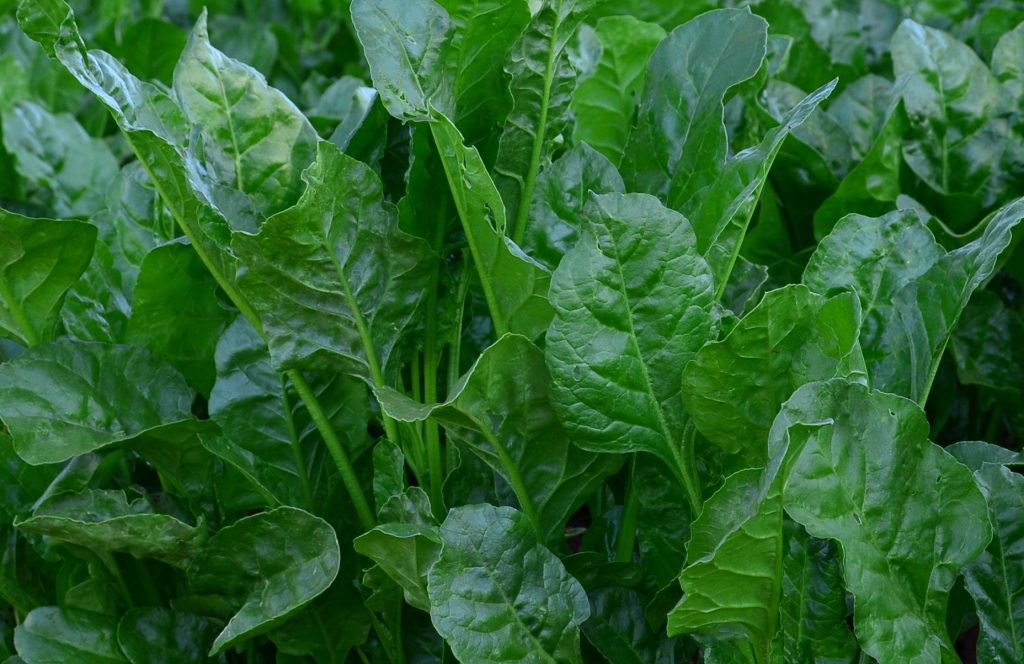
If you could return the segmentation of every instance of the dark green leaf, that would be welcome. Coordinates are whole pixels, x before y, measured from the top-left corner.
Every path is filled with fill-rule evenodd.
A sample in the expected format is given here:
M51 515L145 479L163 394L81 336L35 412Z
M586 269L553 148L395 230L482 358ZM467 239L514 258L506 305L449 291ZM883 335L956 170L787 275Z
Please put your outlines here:
M155 607L130 609L122 618L117 629L118 642L127 659L132 664L193 664L206 661L206 654L218 631L213 621L192 614Z
M91 664L123 664L128 662L118 645L116 635L118 623L118 618L78 609L51 607L34 609L15 630L15 646L20 657L28 664L52 664L75 661Z

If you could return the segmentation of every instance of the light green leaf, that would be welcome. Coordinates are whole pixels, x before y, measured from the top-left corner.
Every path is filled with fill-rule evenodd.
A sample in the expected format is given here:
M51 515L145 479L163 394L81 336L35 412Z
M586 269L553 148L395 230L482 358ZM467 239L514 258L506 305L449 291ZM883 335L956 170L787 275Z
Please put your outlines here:
M384 523L356 538L353 542L355 550L379 565L403 590L405 601L413 607L426 611L431 610L427 592L427 573L437 560L441 547L441 540L436 525L413 523Z
M429 277L430 252L425 242L398 230L395 207L382 200L382 185L376 174L365 165L340 152L332 143L320 142L315 163L302 175L308 186L297 204L265 221L258 235L235 233L232 246L246 268L239 275L239 287L258 312L267 335L274 364L279 368L291 368L308 363L329 365L340 361L347 371L383 386L384 376L398 369L389 364L391 352L414 316Z
M974 476L988 502L988 510L993 528L992 541L978 559L967 565L963 571L967 589L974 599L981 629L978 645L978 660L988 662L1014 662L1024 660L1024 555L1024 477L1001 465L986 463L975 471Z
M89 135L71 114L52 114L39 104L24 100L3 114L3 143L8 152L14 156L16 168L22 177L42 189L57 215L72 217L90 217L104 206L107 189L118 174L118 163L110 149L102 140Z
M96 236L95 228L85 223L69 220L33 219L0 209L0 333L28 347L54 338L66 294L86 270L92 257Z
M237 610L211 646L210 657L230 647L276 627L326 590L337 576L340 565L340 550L334 529L321 519L296 508L282 507L242 519L219 531L212 537L187 570L190 588L197 594L216 594L224 596Z
M730 453L741 453L745 462L759 466L766 460L768 432L780 407L798 387L808 382L865 373L864 362L858 341L861 317L857 299L853 293L840 294L830 299L812 292L803 285L793 285L766 293L763 299L723 340L705 345L682 372L682 397L686 410L701 433L711 442Z
M202 141L202 158L206 175L229 187L233 198L240 192L250 203L257 220L243 220L236 209L237 201L220 199L220 188L213 188L214 198L233 228L253 232L261 220L292 205L303 190L302 172L316 156L317 135L309 121L284 94L268 85L264 76L251 67L225 55L210 44L205 11L198 19L174 72L174 91L187 120L198 127Z
M571 108L576 117L572 137L578 142L586 142L616 165L620 163L625 149L636 111L637 101L648 59L655 48L666 35L665 30L656 24L643 22L631 16L602 17L596 24L596 34L601 46L601 55L595 71L580 82L572 96Z
M543 170L538 179L523 245L527 253L553 268L557 266L565 252L576 244L581 230L580 220L591 191L598 194L611 193L625 193L625 187L621 177L615 167L608 159L585 143L581 143L562 155Z
M27 463L38 464L59 462L135 436L162 425L190 419L193 394L179 373L140 348L62 340L30 350L16 360L0 366L0 414L12 434L16 451Z
M727 155L727 138L723 118L723 100L730 88L752 77L760 67L766 51L767 23L747 9L723 9L705 13L674 30L654 51L648 65L637 125L629 140L623 165L623 175L632 189L656 195L674 209L694 208L689 199L697 197L719 176Z
M124 664L128 662L118 645L116 635L119 620L115 617L78 609L48 606L34 609L15 630L15 647L20 657L27 664L55 664L74 661L90 664Z
M992 535L985 500L967 469L928 440L928 425L922 410L912 401L841 380L811 384L801 387L784 406L772 427L767 480L782 482L786 512L815 538L837 540L842 548L845 585L854 598L854 626L864 651L881 663L955 661L945 624L946 603L958 570L982 554Z
M208 395L216 377L212 361L217 340L236 315L221 305L217 294L218 286L192 248L183 243L170 243L153 249L143 261L135 287L126 342L146 348L178 370L201 394Z
M556 556L539 543L527 518L513 508L473 505L452 509L441 529L442 549L440 557L427 576L432 622L458 660L487 663L531 661L580 663L579 627L589 616L590 610L585 591L566 570Z
M205 539L205 528L191 526L170 515L157 513L146 499L140 498L129 502L123 491L87 490L74 493L63 493L50 497L36 508L31 517L15 522L14 526L23 531L41 534L97 551L128 553L138 558L153 558L178 567L186 567Z
M155 607L131 608L121 619L117 629L118 643L131 664L193 664L206 661L206 654L218 631L214 623L208 619L188 613Z
M684 365L713 334L716 322L712 313L713 283L707 263L696 253L696 239L686 219L661 205L654 197L642 194L610 194L593 196L584 214L585 234L564 259L553 275L550 297L557 314L547 334L546 356L553 382L554 409L580 447L600 452L644 451L655 454L678 472L682 466L679 460L683 423L680 377Z
M691 526L692 535L687 548L687 564L678 578L685 595L668 616L668 633L672 635L695 631L728 640L743 639L766 661L779 624L782 553L782 496L777 487L764 485L760 469L747 469L730 476L725 483L704 505L703 510Z

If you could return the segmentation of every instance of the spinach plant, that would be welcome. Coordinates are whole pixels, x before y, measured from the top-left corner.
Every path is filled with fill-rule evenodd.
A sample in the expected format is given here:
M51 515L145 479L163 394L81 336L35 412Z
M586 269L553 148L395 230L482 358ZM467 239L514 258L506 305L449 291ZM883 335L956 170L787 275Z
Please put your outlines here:
M1019 475L1024 365L1019 225L1024 213L1024 13L1014 3L773 0L681 3L655 0L329 0L322 2L102 3L26 0L0 4L0 659L10 664L204 662L444 662L779 663L1024 662L1024 479Z

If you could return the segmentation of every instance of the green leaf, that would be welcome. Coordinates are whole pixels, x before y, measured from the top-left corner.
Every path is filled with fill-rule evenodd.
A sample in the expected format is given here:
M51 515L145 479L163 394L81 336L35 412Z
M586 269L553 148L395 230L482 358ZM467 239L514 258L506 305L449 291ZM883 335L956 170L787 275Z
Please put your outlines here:
M958 570L982 554L992 535L985 500L967 469L928 440L928 425L922 410L912 401L841 380L804 385L784 406L772 427L769 467L765 479L784 483L785 511L815 538L837 540L842 549L845 586L854 598L854 624L858 639L865 652L883 663L956 659L945 626L946 602Z
M547 334L546 356L553 382L553 400L557 413L576 442L583 448L599 452L643 451L656 454L675 471L681 471L680 450L683 422L680 375L685 364L712 335L716 325L712 312L713 284L707 264L696 252L696 238L684 217L664 207L653 197L642 194L594 195L584 213L585 235L567 254L553 275L550 297L557 314Z
M1019 313L1008 306L993 292L984 290L977 293L970 301L964 311L964 315L955 328L950 343L957 366L957 376L962 384L980 385L994 391L1004 393L1011 399L1024 392L1024 374L1019 370L1024 364L1024 322Z
M1024 215L1024 200L1017 200L1005 206L992 215L980 237L952 252L944 253L913 213L895 213L873 220L847 216L821 244L808 265L804 281L815 290L844 287L855 289L861 297L867 323L861 340L872 386L922 402L927 398L943 352L956 324L973 293L990 279L1002 254L1011 242L1013 230Z
M170 243L153 249L143 261L135 287L126 342L146 348L178 370L202 394L209 395L215 378L215 371L212 360L217 341L235 315L221 305L217 293L218 287L193 249L183 243Z
M615 164L621 163L637 107L637 97L640 91L647 62L654 49L667 33L657 24L643 22L631 16L602 17L596 24L596 34L601 46L601 55L595 71L580 82L573 94L571 105L575 118L573 137L577 142L587 142Z
M927 27L906 19L893 36L891 49L895 76L902 81L901 96L910 120L910 126L903 144L903 157L913 172L937 192L948 194L959 192L975 193L983 187L1002 155L1001 138L996 131L983 130L993 114L998 96L998 84L987 67L971 48L938 29Z
M562 155L543 170L538 178L523 244L524 251L551 267L557 267L563 256L577 242L581 228L580 220L591 191L598 194L613 193L625 193L625 187L621 177L615 167L608 159L585 143L581 143Z
M337 576L340 565L340 550L335 532L327 522L302 510L289 507L282 507L242 519L216 533L188 568L189 585L194 593L223 595L237 611L217 637L210 650L210 656L218 654L232 646L278 626L327 589Z
M549 0L542 4L511 51L505 68L511 77L510 87L515 103L504 124L494 168L495 182L512 224L509 235L516 244L522 243L537 177L541 167L550 157L555 147L555 139L568 130L570 101L576 82L576 74L570 61L567 46L593 4L593 0Z
M213 187L213 197L234 229L252 232L259 226L259 221L294 204L303 189L302 172L313 160L317 151L318 136L309 121L284 94L268 85L264 76L254 69L225 55L210 44L205 11L198 19L174 72L174 91L188 122L199 127L205 175L230 188L230 198L222 198L220 187ZM247 200L241 203L236 192L240 192Z
M612 456L596 454L579 449L557 419L551 403L550 382L543 353L527 339L518 335L505 335L484 351L474 365L453 388L447 401L443 404L420 406L382 394L382 406L396 419L414 421L431 417L443 424L453 439L483 459L511 488L523 511L531 521L544 542L555 547L564 537L564 528L568 519L605 478L617 470L622 460Z
M193 394L180 374L142 349L130 347L60 340L28 351L16 360L0 366L0 414L12 434L16 451L27 462L32 464L55 463L131 438L162 425L190 419Z
M78 661L89 664L123 664L128 662L118 645L116 634L118 625L118 618L79 609L48 606L34 609L15 630L15 646L20 657L27 664L48 664L62 662Z
M96 213L104 206L107 189L118 173L118 163L110 149L102 140L89 135L72 115L66 114L52 114L38 104L24 100L2 115L4 148L15 157L15 165L20 175L45 193L57 215L88 217Z
M473 505L452 509L441 528L442 549L440 557L427 575L432 622L459 661L487 662L582 662L579 647L579 626L590 616L589 604L583 588L570 576L556 556L539 543L527 518L513 508Z
M656 195L674 209L692 208L690 199L698 196L719 177L727 155L727 138L723 118L723 101L730 88L752 77L760 67L766 51L767 23L747 9L723 9L705 13L674 30L653 52L648 65L636 128L630 136L623 165L625 179L632 189Z
M665 640L648 623L644 614L645 607L642 596L632 589L617 587L599 588L590 593L591 617L583 626L584 633L593 646L609 661L618 664L667 664L674 661L674 648L677 640Z
M438 558L441 548L441 539L436 525L412 523L384 523L361 535L353 541L354 549L374 562L402 588L405 601L413 607L426 611L430 611L430 602L427 595L427 574Z
M782 563L781 630L780 634L782 655L785 662L851 662L855 656L857 645L847 625L847 604L842 582L842 572L839 562L839 552L834 542L813 539L800 527L786 520L783 525L785 546Z
M1024 546L1024 529L1021 518L1024 513L1024 477L1003 466L992 463L986 463L975 471L974 477L988 502L988 510L993 528L993 539L981 556L962 569L967 588L974 599L981 629L978 645L978 661L1013 662L1024 658L1024 604L1020 601L1024 590Z
M331 364L341 361L346 371L383 386L386 375L398 369L389 363L392 350L412 320L429 277L430 254L426 242L399 231L394 206L382 200L382 183L370 168L340 152L332 143L320 142L315 163L302 175L308 186L296 205L266 220L257 236L236 232L232 243L245 268L239 275L239 286L260 316L269 341L271 356L277 368L291 368L305 364Z
M127 659L132 664L192 664L206 661L206 654L218 630L213 622L205 618L191 614L158 607L132 608L121 618L117 631L118 642Z
M699 249L708 261L715 279L717 298L721 298L737 260L750 219L756 206L774 160L788 135L806 119L831 93L838 81L833 80L804 98L784 116L780 125L769 130L759 145L736 154L722 166L715 180L705 187L700 196L689 198L686 203L675 206L690 219L697 237Z
M864 364L858 341L861 316L856 296L850 292L829 298L813 293L803 285L792 285L766 294L759 304L737 324L723 340L705 345L682 372L682 399L688 413L700 432L711 442L730 453L741 453L744 461L758 466L766 460L768 432L780 407L798 387L808 382L865 373Z
M730 476L725 483L704 505L703 510L691 526L692 535L687 548L687 563L678 579L685 595L668 616L668 633L672 635L695 631L724 639L744 639L765 661L779 625L782 553L782 496L777 487L764 485L760 469L747 469Z
M54 338L66 294L87 268L92 257L97 231L87 224L69 220L33 219L0 209L0 333L24 345L31 346Z
M124 491L87 490L75 493L62 493L48 498L35 509L31 517L15 522L15 526L22 531L40 534L98 551L128 553L138 558L153 558L178 567L186 567L205 539L205 528L191 526L170 515L157 513L144 497L129 502Z
M500 197L476 148L466 148L461 135L445 116L435 115L431 128L480 279L496 333L500 335L509 332L535 339L546 329L553 313L546 297L551 276L545 268L523 253L519 247L504 235L506 222L505 211Z

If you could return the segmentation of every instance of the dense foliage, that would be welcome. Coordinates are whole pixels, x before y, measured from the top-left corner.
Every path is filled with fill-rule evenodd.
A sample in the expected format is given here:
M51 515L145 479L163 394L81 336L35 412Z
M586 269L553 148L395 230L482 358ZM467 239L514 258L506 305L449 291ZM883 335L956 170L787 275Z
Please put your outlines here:
M1017 247L1024 186L1024 8L1008 0L764 0L750 4L665 0L224 0L105 0L0 2L0 657L9 663L340 662L883 663L1024 662L1024 478L1016 472L1024 422L1024 254Z

